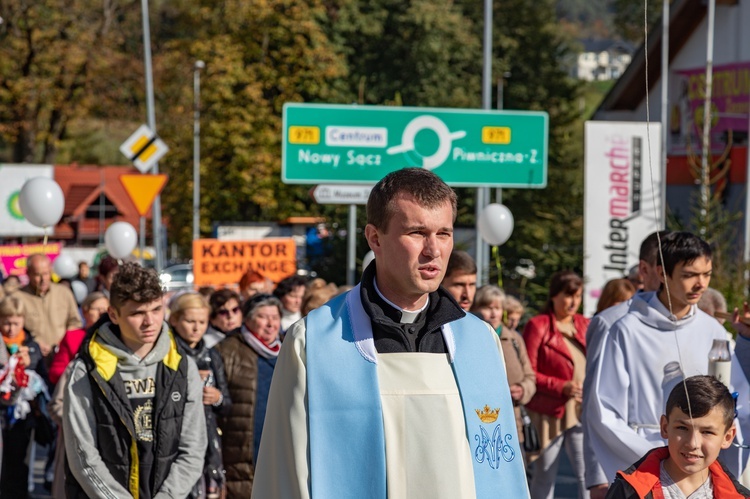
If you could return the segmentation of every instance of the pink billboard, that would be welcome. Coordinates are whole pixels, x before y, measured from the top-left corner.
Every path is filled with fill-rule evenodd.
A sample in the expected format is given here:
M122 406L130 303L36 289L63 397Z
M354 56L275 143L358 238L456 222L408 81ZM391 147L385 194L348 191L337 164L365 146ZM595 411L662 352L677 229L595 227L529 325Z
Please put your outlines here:
M22 282L25 281L26 271L26 261L28 256L37 253L45 253L52 261L59 256L62 246L59 242L45 244L24 244L0 246L0 261L3 267L3 272L5 276L12 275L23 276Z

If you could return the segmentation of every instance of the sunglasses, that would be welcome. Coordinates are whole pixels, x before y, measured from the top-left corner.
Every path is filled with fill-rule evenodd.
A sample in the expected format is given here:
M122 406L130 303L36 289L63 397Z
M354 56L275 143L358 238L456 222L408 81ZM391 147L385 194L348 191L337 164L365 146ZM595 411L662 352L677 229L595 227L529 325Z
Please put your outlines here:
M228 317L231 315L236 314L240 312L240 307L238 306L231 309L218 309L217 314L223 317Z

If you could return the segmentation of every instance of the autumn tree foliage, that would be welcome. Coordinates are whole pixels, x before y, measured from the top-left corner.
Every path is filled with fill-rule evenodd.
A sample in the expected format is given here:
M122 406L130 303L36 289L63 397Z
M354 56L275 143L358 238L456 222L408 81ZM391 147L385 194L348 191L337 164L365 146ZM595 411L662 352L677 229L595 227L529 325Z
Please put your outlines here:
M188 251L191 237L193 134L193 76L195 60L206 61L201 74L201 234L210 235L214 221L276 221L292 215L322 214L344 226L346 208L314 205L306 186L283 185L280 181L282 109L285 102L304 102L478 108L481 104L483 15L481 1L458 0L151 0L150 10L157 130L171 149L159 167L171 177L161 199L170 240ZM116 148L146 118L140 0L0 0L0 160L18 162L71 162L128 163ZM561 266L581 268L582 146L576 87L562 66L570 50L557 25L553 0L496 0L494 4L493 81L506 71L505 109L544 110L550 114L549 185L545 190L505 190L504 201L516 214L516 234L502 252L509 261L525 256L534 259L540 272L536 283L541 289L550 273ZM472 189L460 189L459 222L472 225L474 200Z

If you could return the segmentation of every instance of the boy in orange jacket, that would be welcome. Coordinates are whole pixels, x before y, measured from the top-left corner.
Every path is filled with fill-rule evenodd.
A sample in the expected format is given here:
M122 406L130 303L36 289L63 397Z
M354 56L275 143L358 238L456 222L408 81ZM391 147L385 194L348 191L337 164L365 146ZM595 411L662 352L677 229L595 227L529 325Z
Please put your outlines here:
M667 499L685 497L727 499L750 497L750 491L739 484L729 471L717 460L720 450L728 448L734 439L736 432L734 425L735 401L724 385L712 376L693 376L676 385L668 397L665 414L660 417L661 435L669 445L652 450L626 471L619 471L607 494L606 499Z

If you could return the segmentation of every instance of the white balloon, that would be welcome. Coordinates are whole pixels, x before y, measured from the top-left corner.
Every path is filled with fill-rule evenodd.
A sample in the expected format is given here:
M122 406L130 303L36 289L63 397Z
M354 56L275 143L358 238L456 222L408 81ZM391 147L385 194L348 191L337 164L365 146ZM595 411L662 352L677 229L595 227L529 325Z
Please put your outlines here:
M504 244L510 237L513 231L514 225L514 219L512 214L508 208L501 204L494 203L486 206L480 214L477 223L477 227L484 241L490 245L497 246Z
M87 285L83 282L79 280L73 280L71 283L72 290L77 303L80 305L85 299L89 294Z
M136 247L137 243L137 234L133 226L126 222L120 221L114 223L108 227L105 233L105 245L110 255L115 258L120 259L128 257Z
M58 184L52 179L45 177L35 177L25 182L19 194L19 206L24 217L32 224L38 227L51 227L57 224L62 217L64 208L64 198L62 190Z
M375 258L375 253L371 250L367 252L363 258L362 265L362 270L364 273L364 271Z
M62 279L70 279L77 276L78 272L78 267L74 260L68 254L60 254L55 259L53 263L53 271Z

